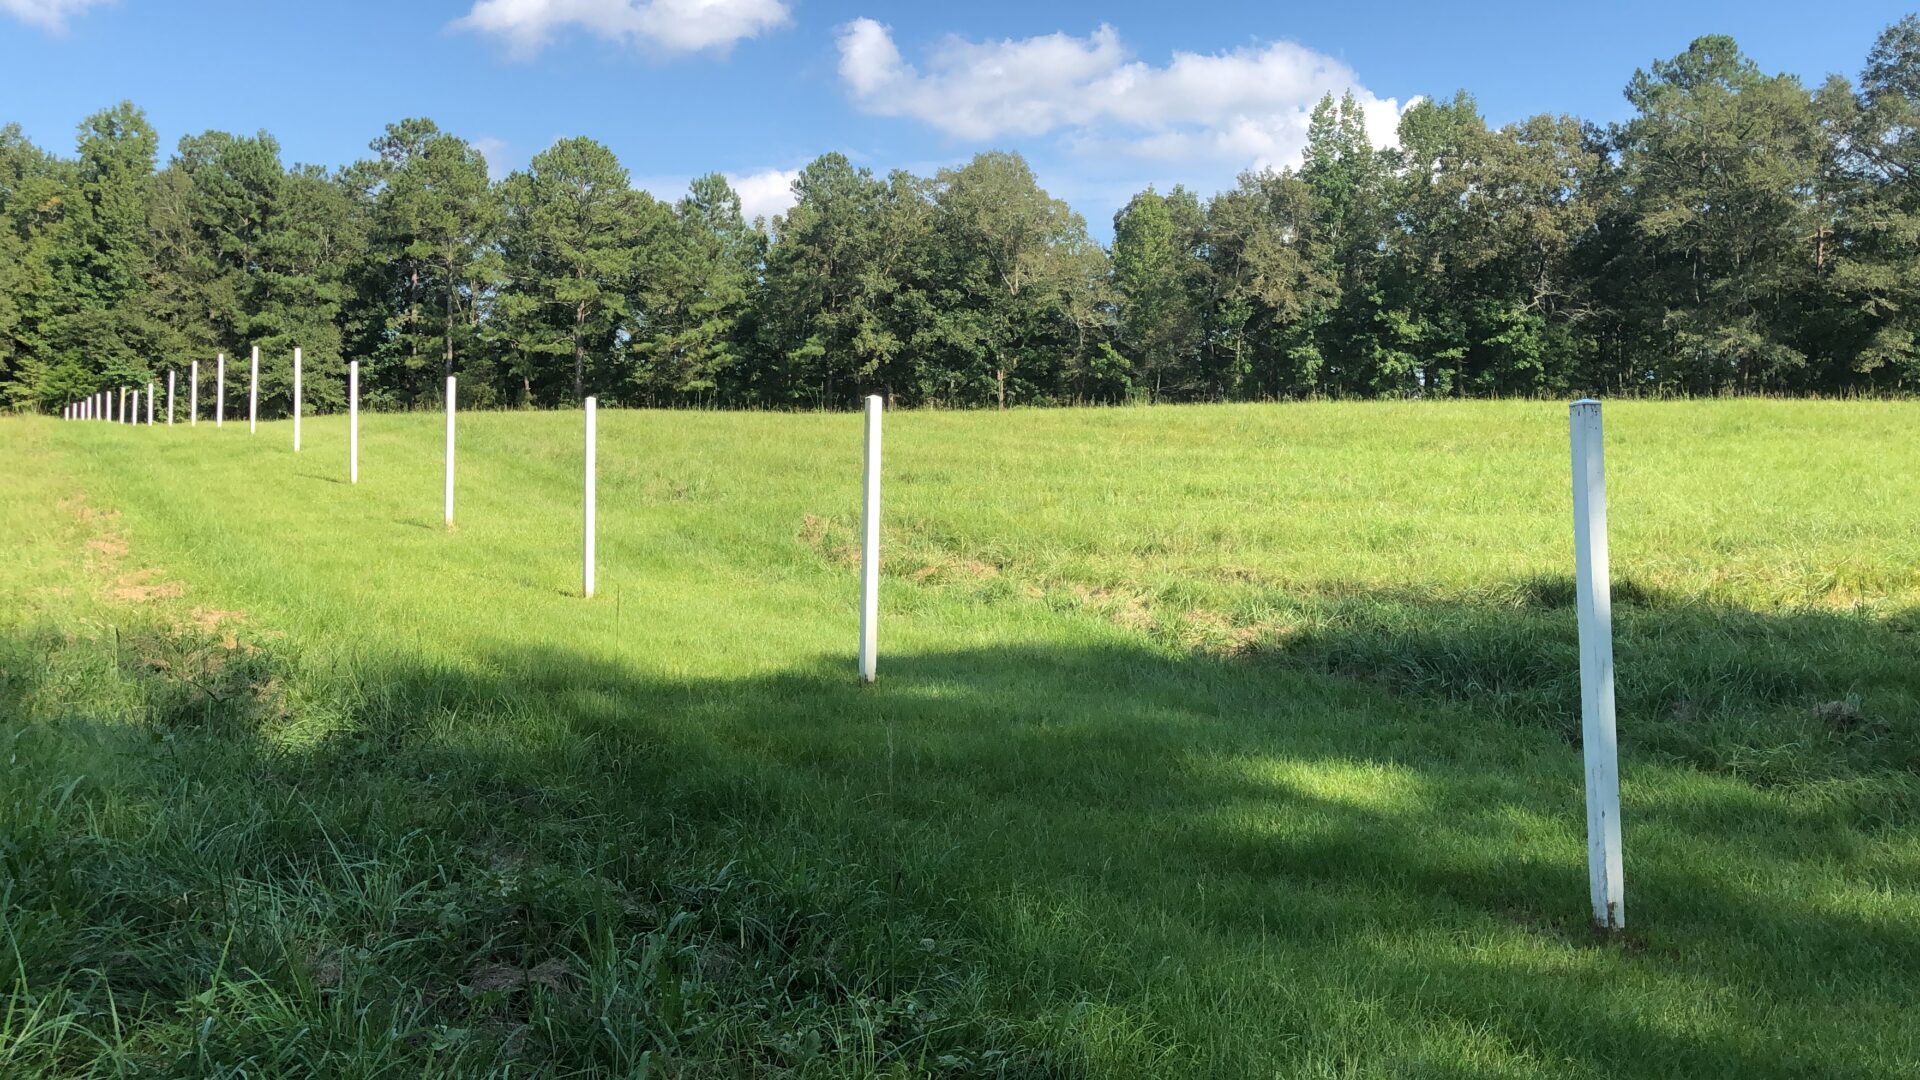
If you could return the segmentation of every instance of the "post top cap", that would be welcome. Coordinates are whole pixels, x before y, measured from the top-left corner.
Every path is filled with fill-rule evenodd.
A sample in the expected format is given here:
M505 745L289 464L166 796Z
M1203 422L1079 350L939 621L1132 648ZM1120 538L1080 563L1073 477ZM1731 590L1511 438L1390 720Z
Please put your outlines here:
M1592 398L1582 398L1572 403L1571 408L1592 407L1599 407L1601 403L1599 400Z

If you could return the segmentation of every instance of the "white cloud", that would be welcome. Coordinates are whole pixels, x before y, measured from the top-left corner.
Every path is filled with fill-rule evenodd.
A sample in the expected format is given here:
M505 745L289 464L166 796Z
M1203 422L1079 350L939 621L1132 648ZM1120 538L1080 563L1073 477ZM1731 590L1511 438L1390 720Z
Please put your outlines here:
M801 170L769 168L751 172L722 172L724 177L740 199L743 217L750 223L757 217L771 217L789 210L795 201L790 188ZM633 186L664 202L675 203L687 195L692 177L675 174L652 174L632 177Z
M726 49L738 41L787 24L791 16L786 0L476 0L468 13L453 24L457 27L483 32L504 40L512 53L523 58L539 52L561 29L576 27L603 39L677 54ZM22 0L0 0L4 4Z
M63 31L69 18L83 13L88 9L112 0L0 0L0 10L21 20L53 32Z
M749 223L757 217L771 218L790 209L795 201L791 183L799 176L799 170L767 169L745 174L725 173L726 179L740 197L743 215Z
M506 162L507 143L502 139L489 135L485 135L469 140L470 145L481 154L485 161L490 180L497 180L511 171Z
M839 73L853 101L867 113L916 119L958 139L972 141L1063 132L1074 147L1170 161L1201 158L1259 167L1295 164L1304 146L1311 110L1323 95L1352 92L1363 109L1372 139L1383 146L1393 144L1402 103L1370 93L1344 63L1295 43L1280 42L1210 54L1177 52L1164 67L1135 59L1112 27L1103 25L1084 38L1058 33L1022 39L982 41L948 38L929 51L922 68L905 61L886 26L864 17L840 28Z

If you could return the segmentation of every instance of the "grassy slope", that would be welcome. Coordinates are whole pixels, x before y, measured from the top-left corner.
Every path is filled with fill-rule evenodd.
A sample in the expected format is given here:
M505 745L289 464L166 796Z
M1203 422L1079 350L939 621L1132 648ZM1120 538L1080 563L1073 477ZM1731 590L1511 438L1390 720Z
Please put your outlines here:
M0 1072L318 1070L343 1076L502 1073L1103 1075L1898 1076L1920 1070L1920 639L1920 411L1910 404L1614 404L1608 413L1631 934L1611 944L1587 936L1564 408L1538 404L1238 407L890 417L881 684L853 683L858 418L603 412L600 598L578 599L577 414L463 417L459 528L440 528L437 417L367 417L360 487L345 486L343 422L311 419L298 457L282 424L150 431L23 420L1 424L4 573L5 950L14 995L0 1027Z

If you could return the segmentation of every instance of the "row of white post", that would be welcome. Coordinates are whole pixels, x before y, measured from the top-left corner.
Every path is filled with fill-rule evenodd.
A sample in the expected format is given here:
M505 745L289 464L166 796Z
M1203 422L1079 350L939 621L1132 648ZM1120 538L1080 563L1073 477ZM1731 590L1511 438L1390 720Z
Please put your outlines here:
M131 389L132 411L127 410L128 389L103 391L64 406L62 418L70 420L103 419L137 423L142 397L138 387ZM359 361L349 362L349 479L358 484L358 381ZM297 347L293 350L292 427L293 451L298 452L302 449L303 389L303 351ZM256 345L251 352L248 399L250 433L257 434L259 361L261 352ZM222 352L216 358L216 393L214 421L216 428L224 426L226 358ZM197 426L199 411L200 361L190 363L188 426ZM175 370L167 373L165 422L169 427L175 423ZM155 425L155 383L148 382L145 392L146 424Z
M1576 585L1591 904L1595 925L1610 932L1625 927L1602 418L1600 403L1587 398L1570 406ZM883 398L869 395L864 402L864 444L858 668L862 683L873 683L877 677ZM584 400L582 597L593 598L596 589L597 489L597 398ZM457 378L448 375L445 390L444 522L450 528L455 520ZM133 411L127 409L128 391L106 391L67 406L67 419L111 419L137 422L141 392L133 390ZM349 481L358 483L358 425L359 363L349 363ZM294 351L294 450L300 449L301 383L299 350ZM257 347L250 371L249 424L257 430ZM224 354L219 356L217 378L222 391L215 413L216 427L224 421ZM198 362L194 362L190 376L193 400L189 423L197 422ZM146 388L147 424L153 425L153 383ZM173 423L173 375L169 372L167 422Z

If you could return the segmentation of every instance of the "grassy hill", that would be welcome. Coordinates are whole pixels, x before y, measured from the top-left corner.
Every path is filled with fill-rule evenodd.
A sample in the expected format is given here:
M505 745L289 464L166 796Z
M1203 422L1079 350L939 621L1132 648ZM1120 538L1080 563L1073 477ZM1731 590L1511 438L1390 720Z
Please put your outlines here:
M309 419L297 456L286 424L135 428L29 419L0 422L0 969L0 1075L361 1076L1913 1076L1920 1062L1920 405L1703 401L1607 406L1629 932L1605 941L1588 932L1565 406L1551 403L1246 406L888 417L880 682L855 681L860 430L857 416L602 412L599 596L578 596L580 414L463 415L457 527L441 527L438 415L363 417L361 484L346 484L344 419Z

